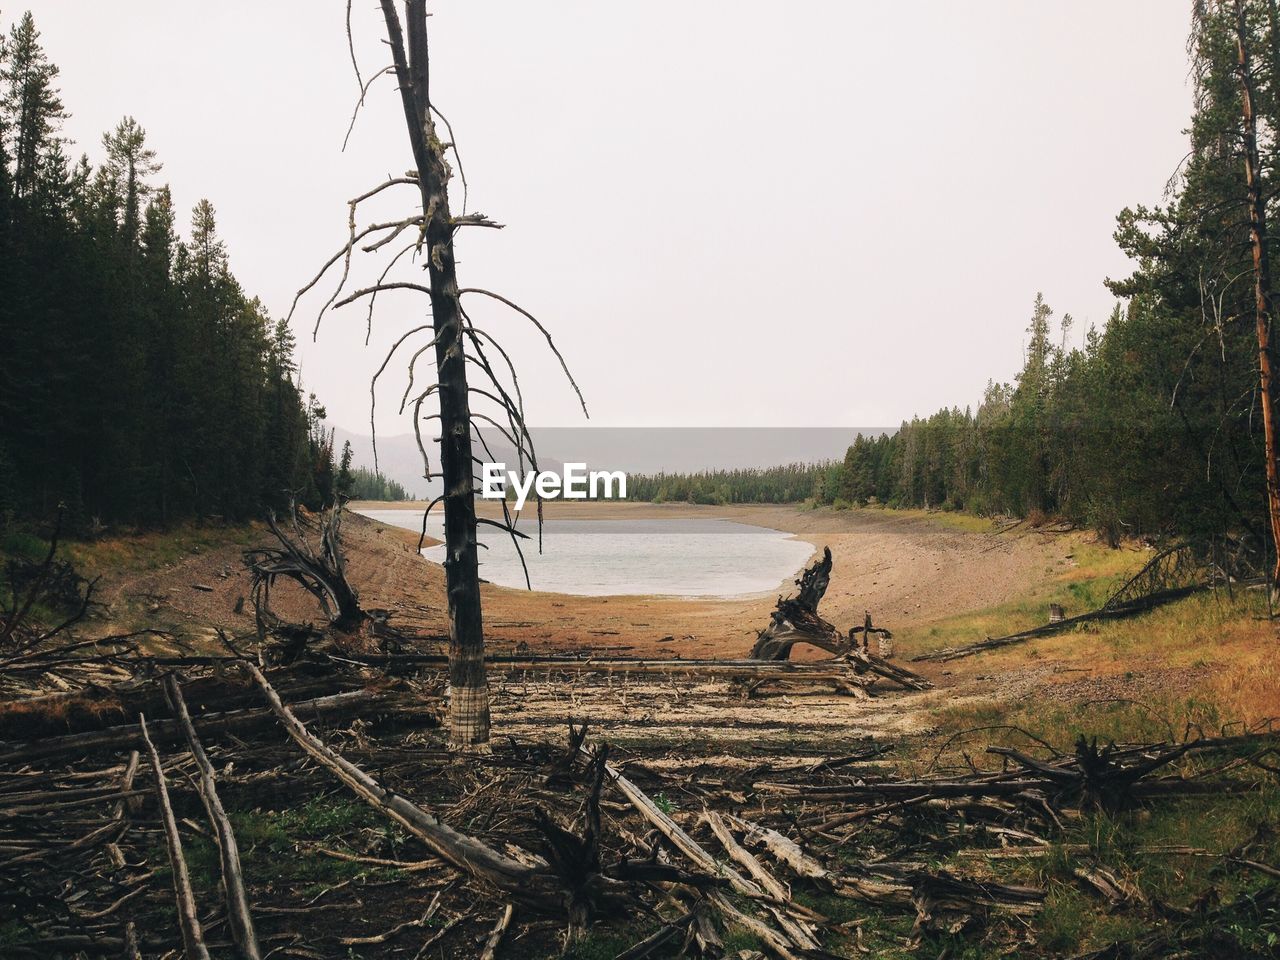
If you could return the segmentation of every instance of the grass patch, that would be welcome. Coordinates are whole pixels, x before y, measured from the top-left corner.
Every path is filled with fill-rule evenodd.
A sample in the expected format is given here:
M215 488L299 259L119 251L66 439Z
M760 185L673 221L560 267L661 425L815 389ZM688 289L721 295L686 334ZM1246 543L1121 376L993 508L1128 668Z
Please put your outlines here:
M597 930L590 931L566 948L560 956L563 960L611 960L656 931L656 927L651 926L646 928L639 927L623 929ZM669 946L649 955L655 958L670 958L675 956L681 942L681 937L677 937Z
M724 955L729 957L736 956L739 951L763 951L763 944L759 936L744 928L736 926L731 926L726 930L723 938L724 948Z
M1070 552L1062 564L1049 570L1050 576L1040 585L1017 599L995 607L945 618L926 625L904 628L898 636L902 655L908 656L976 642L990 636L1001 636L1048 622L1050 604L1061 604L1069 617L1099 608L1112 593L1142 567L1152 555L1148 551L1114 550L1076 538L1063 540L1063 549Z
M163 531L138 532L116 535L104 540L75 542L67 544L67 551L77 566L96 573L122 569L139 570L156 570L171 566L193 555L206 553L229 547L242 548L257 542L262 536L262 524L213 525L187 522Z
M303 885L315 893L348 879L386 880L401 877L404 871L337 859L303 849L304 844L313 842L337 849L351 848L358 832L362 847L374 846L381 849L373 855L396 860L407 836L363 803L343 797L313 798L297 808L282 810L229 811L247 881L251 884ZM212 892L219 882L219 854L214 840L198 836L184 838L184 852L194 885ZM168 870L167 855L161 843L147 858Z

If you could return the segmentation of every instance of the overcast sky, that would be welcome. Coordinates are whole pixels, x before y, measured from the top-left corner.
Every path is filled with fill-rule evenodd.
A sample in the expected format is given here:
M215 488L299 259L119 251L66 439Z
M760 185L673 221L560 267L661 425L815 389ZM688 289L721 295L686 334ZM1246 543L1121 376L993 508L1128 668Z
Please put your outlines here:
M1190 99L1184 50L1189 4L1172 0L880 0L605 2L598 0L459 0L432 4L432 96L453 124L470 188L469 206L507 224L505 231L464 230L459 251L460 282L501 291L539 316L555 334L600 425L883 425L946 405L977 404L987 380L1016 374L1035 292L1084 326L1103 323L1113 304L1101 281L1129 269L1110 236L1122 206L1156 202L1183 154ZM347 199L411 163L394 81L376 82L345 154L339 152L357 91L346 46L342 0L130 0L126 4L48 0L29 3L60 75L69 137L100 162L100 133L129 113L145 127L183 212L202 195L213 200L237 277L278 316L344 236ZM391 341L425 315L425 299L408 293L380 301L371 347L364 347L364 310L352 307L328 317L315 345L310 330L329 282L294 315L305 379L340 426L367 431L369 378ZM582 416L556 365L522 319L477 304L476 322L508 338L519 363L531 423L571 426ZM353 16L357 55L365 78L389 62L377 3L357 0ZM410 429L392 415L404 380L380 393L380 432ZM24 6L3 6L6 26Z

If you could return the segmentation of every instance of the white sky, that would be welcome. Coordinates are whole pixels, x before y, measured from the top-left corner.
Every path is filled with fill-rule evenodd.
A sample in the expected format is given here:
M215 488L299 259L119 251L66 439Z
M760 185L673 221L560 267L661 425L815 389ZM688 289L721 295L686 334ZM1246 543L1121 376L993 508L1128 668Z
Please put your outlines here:
M843 0L691 0L646 2L458 0L432 4L432 96L454 124L470 186L470 206L509 226L462 232L459 280L503 292L539 316L554 332L600 425L893 425L911 414L978 402L986 381L1016 374L1033 296L1040 289L1057 312L1101 325L1113 304L1101 281L1129 269L1110 237L1122 206L1155 202L1184 153L1189 101L1184 50L1189 4L1172 0ZM72 116L64 131L100 162L99 136L127 112L145 126L182 211L204 195L213 200L237 277L278 315L343 238L347 199L411 163L394 80L378 80L345 154L339 152L357 90L345 39L343 0L130 0L126 3L30 2ZM329 285L295 316L306 380L340 426L367 431L369 378L393 338L425 316L425 298L404 293L381 300L372 346L363 348L363 309L330 315L315 346L309 330ZM512 341L531 423L564 425L582 422L574 398L524 320L476 305L475 320ZM358 0L352 17L364 76L389 62L377 3ZM401 388L388 381L379 431L408 431L392 414ZM3 7L6 28L25 5Z

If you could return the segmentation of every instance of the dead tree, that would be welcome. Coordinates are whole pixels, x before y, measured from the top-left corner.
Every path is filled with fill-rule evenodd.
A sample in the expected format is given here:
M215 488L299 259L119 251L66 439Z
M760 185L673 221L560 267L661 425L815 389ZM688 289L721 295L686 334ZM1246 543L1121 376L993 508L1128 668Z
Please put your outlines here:
M367 618L360 606L358 593L348 580L340 540L342 506L340 501L323 513L318 522L319 549L312 548L296 509L291 508L290 519L293 530L292 536L282 530L273 514L268 517L269 527L280 544L280 548L261 548L245 551L245 562L251 572L251 593L261 631L264 626L278 627L279 619L270 608L270 592L277 578L282 577L295 581L318 600L331 628L344 633L357 629Z
M339 262L343 263L340 282L317 316L316 329L326 310L368 298L368 324L379 292L393 291L427 295L431 306L431 323L412 327L396 341L371 380L370 424L374 434L374 460L378 467L374 415L377 381L401 346L415 338L431 337L408 360L408 382L401 399L400 412L410 411L426 480L442 479L444 492L429 504L426 514L438 503L443 503L446 557L444 561L450 630L450 743L462 749L489 741L489 705L485 671L477 535L477 524L492 525L510 534L520 553L516 521L503 501L503 522L475 516L475 442L488 452L480 424L498 431L515 449L520 465L538 469L533 441L525 421L522 396L511 359L495 337L472 322L461 303L464 294L498 301L534 324L556 356L581 402L581 394L547 331L533 315L506 298L481 288L459 288L455 270L454 233L464 226L496 228L501 226L478 213L452 213L448 188L453 172L445 154L458 148L438 135L436 119L449 126L430 96L426 0L405 0L405 23L403 28L393 0L380 0L392 62L364 83L356 66L360 96L352 123L373 80L382 75L396 76L414 165L404 176L390 178L350 201L348 213L348 239L295 298L294 304ZM402 218L356 228L358 206L387 189L410 186L418 193L418 208ZM341 298L356 247L369 254L383 249L407 232L411 239L390 257L376 284ZM406 254L422 259L430 281L426 284L387 279ZM440 472L433 472L422 434L423 421L439 420ZM414 370L419 356L434 349L436 380L428 385L415 387ZM485 381L483 387L468 383L468 364L473 365ZM508 382L489 358L490 348L498 354L510 377ZM424 405L434 396L439 412L424 414ZM487 414L472 404L497 406Z
M48 646L48 641L65 634L88 614L97 580L89 581L79 575L70 562L57 558L64 513L61 506L55 519L47 551L41 561L36 562L15 556L8 561L0 601L0 667ZM62 610L70 615L51 625L36 625L31 616L37 606Z
M1277 464L1271 362L1271 331L1274 306L1269 266L1265 200L1261 182L1261 165L1257 141L1257 121L1255 105L1255 88L1247 39L1247 23L1243 0L1234 0L1237 64L1241 88L1243 152L1250 224L1250 241L1254 273L1255 319L1259 364L1259 392L1265 445L1267 506L1275 557L1271 580L1272 591L1280 587L1280 471Z
M854 674L860 677L870 674L892 681L905 689L922 690L932 686L930 681L916 673L895 665L866 649L867 637L874 632L883 639L893 637L887 629L875 627L868 611L862 625L842 634L838 628L818 614L817 608L829 585L832 567L830 548L824 548L823 557L806 568L796 582L798 589L795 597L780 598L766 628L759 633L750 655L752 660L787 661L795 643L808 643L836 655L838 663L852 667ZM862 634L863 646L859 646L858 635Z
M767 626L759 635L750 655L751 659L770 660L788 660L795 643L808 643L837 655L845 654L853 648L853 643L832 624L818 615L817 608L829 585L832 566L832 557L829 547L824 549L823 557L804 570L796 582L799 589L795 597L780 598Z

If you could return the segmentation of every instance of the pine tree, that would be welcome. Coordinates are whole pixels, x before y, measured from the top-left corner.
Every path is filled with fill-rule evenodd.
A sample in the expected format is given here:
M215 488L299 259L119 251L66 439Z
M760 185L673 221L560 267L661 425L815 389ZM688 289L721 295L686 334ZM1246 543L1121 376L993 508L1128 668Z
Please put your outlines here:
M162 164L157 161L155 151L145 146L146 132L132 117L126 116L111 133L103 134L103 145L107 154L106 170L113 180L116 194L123 199L121 231L123 241L130 252L137 242L140 223L141 205L153 190L146 179L162 169Z
M66 114L55 83L59 70L48 59L39 43L40 35L29 10L10 31L3 72L0 76L3 86L0 102L5 117L4 129L9 139L8 148L14 163L13 190L18 198L27 197L35 191L42 160L54 144Z

